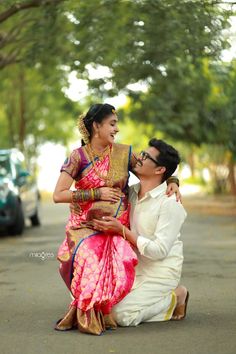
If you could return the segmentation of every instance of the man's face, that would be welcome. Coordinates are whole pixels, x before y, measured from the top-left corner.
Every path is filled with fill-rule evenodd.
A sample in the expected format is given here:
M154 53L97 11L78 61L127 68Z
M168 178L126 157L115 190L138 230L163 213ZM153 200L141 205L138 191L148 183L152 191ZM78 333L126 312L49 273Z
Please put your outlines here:
M139 177L144 176L152 176L156 174L157 169L160 169L158 163L155 163L156 159L158 158L159 152L156 148L152 147L150 147L146 149L146 150L139 154L138 158L137 163L134 169L135 174Z

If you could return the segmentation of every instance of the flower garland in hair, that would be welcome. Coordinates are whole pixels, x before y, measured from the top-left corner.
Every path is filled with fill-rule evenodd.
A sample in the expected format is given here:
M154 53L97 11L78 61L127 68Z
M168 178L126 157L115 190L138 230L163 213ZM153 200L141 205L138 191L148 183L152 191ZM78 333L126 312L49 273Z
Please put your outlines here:
M84 144L88 144L90 140L89 139L90 135L85 125L84 120L85 116L83 113L81 116L80 114L77 124L78 128L83 140L86 143Z

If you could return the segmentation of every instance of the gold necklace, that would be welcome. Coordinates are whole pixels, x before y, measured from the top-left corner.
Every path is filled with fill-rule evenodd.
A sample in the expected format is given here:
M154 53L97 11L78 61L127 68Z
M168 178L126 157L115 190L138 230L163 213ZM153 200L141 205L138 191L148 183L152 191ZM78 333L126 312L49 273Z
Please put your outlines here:
M105 181L109 187L113 185L113 176L112 161L111 157L112 145L110 145L100 154L98 154L92 149L91 144L87 144L86 147L87 152L90 159L97 175L99 177ZM109 163L109 169L107 175L105 176L101 173L100 172L96 165L95 158L97 157L101 158L102 157L104 158L106 155L108 151Z
M108 153L110 149L110 145L107 145L105 149L100 152L99 152L92 148L92 144L91 146L90 142L87 146L89 147L89 149L92 153L92 155L96 157L96 156L100 158L102 158Z

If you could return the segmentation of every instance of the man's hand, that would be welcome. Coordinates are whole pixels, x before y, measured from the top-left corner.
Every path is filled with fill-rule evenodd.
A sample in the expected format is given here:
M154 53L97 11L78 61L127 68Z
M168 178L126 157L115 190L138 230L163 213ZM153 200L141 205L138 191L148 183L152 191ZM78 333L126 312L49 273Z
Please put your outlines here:
M167 187L166 193L168 197L169 197L175 193L176 195L176 199L177 203L179 200L182 204L182 197L180 193L178 185L175 183L169 183Z
M122 228L123 226L120 221L113 217L108 216L104 216L102 219L102 220L93 219L93 221L92 221L94 229L101 231L109 231L113 233L117 233L121 235L122 235Z

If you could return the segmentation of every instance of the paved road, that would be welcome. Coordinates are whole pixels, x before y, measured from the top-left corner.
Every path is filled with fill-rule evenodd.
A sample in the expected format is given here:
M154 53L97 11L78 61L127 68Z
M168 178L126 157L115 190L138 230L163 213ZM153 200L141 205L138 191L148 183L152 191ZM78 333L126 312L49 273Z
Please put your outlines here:
M65 311L70 300L65 287L58 273L58 264L56 257L58 247L64 236L64 227L66 220L67 210L66 206L43 204L43 226L37 229L27 228L23 237L9 237L2 235L0 239L0 283L1 287L0 298L1 311L0 316L0 354L6 354L18 353L23 354L53 353L104 354L108 353L137 354L145 353L176 354L236 354L236 348L236 248L236 221L234 216L214 216L191 212L183 230L183 238L185 245L185 261L183 273L183 283L190 289L190 298L188 316L185 321L179 322L154 323L141 325L135 328L120 328L115 331L110 331L99 337L81 334L75 331L61 333L53 330L54 323ZM43 256L44 260L39 257L40 251Z

